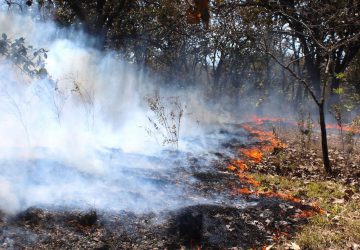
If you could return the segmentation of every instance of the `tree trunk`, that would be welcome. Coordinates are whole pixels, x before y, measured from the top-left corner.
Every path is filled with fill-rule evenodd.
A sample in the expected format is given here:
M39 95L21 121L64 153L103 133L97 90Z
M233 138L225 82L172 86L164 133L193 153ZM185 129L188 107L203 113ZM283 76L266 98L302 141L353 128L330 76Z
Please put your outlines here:
M327 139L327 134L325 120L324 107L324 103L322 102L318 105L319 111L320 124L321 134L321 142L322 146L323 162L324 166L327 173L330 174L332 173L332 169L331 164L329 158L328 148Z
M316 95L320 100L321 94L321 79L320 66L316 66L316 69L312 69L312 71L310 73L310 82L312 82L312 86L314 89Z
M338 79L335 75L331 80L331 89L330 96L328 101L328 105L329 109L333 104L339 104L340 100L340 95L335 93L334 94L334 90L339 88L340 86L340 79Z

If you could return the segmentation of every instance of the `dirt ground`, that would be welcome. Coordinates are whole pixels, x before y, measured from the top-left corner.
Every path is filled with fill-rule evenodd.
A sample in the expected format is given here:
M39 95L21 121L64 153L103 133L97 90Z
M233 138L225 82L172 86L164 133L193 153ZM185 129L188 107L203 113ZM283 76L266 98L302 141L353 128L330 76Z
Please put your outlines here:
M330 176L325 174L322 165L318 134L315 130L310 137L302 138L295 128L266 122L260 124L252 123L253 134L249 133L253 143L245 145L233 138L222 143L222 150L211 153L216 156L211 164L212 168L205 172L201 165L201 157L189 156L187 160L191 166L186 174L190 174L197 180L191 188L205 196L225 195L228 202L219 201L212 204L201 204L180 208L175 210L141 214L125 211L114 213L92 210L85 211L75 210L63 210L48 208L30 208L16 215L0 214L0 249L234 249L359 249L360 239L360 197L359 193L360 157L358 144L350 151L343 150L335 130L330 133L330 156L335 172ZM270 141L277 143L283 143L281 147L268 147ZM260 137L256 133L266 135L264 139L252 139ZM232 150L231 156L223 154ZM264 134L259 131L269 131ZM237 153L240 147L242 153Z

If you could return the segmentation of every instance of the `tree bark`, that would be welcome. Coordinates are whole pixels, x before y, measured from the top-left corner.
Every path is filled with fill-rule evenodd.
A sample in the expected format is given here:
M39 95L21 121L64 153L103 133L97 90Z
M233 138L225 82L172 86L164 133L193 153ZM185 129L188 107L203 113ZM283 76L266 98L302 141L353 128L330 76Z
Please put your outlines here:
M318 105L319 111L320 124L321 134L321 141L323 158L323 162L325 169L328 174L330 174L332 173L332 169L331 164L329 158L328 148L327 139L327 134L325 120L324 107L324 103L322 102Z

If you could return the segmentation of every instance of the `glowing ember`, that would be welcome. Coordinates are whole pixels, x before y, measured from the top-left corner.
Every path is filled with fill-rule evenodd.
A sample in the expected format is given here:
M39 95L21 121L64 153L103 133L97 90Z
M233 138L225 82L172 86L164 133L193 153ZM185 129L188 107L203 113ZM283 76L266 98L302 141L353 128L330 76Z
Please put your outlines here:
M237 190L239 194L245 194L250 195L248 194L253 194L254 192L247 188L241 188Z
M304 210L306 211L302 211L292 216L294 218L307 218L311 217L316 214L317 214L316 211L310 210Z
M237 175L242 181L246 183L252 185L250 186L259 187L260 185L260 183L254 179L254 177L248 174L240 172L238 172Z
M296 203L300 203L301 201L300 199L293 196L292 195L279 192L269 191L261 191L261 190L256 192L257 195L267 197L272 197L279 198L284 200L291 201Z
M236 167L232 165L228 165L227 168L228 170L235 171L237 168Z
M248 167L244 161L237 159L238 160L234 160L232 164L238 168L240 169L238 170L244 171L248 169Z

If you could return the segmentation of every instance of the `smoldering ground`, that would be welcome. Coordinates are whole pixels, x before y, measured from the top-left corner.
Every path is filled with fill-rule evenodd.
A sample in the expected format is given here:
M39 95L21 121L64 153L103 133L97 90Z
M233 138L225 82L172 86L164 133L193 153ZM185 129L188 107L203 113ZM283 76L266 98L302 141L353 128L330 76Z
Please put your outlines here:
M172 146L164 147L148 133L149 119L151 112L144 100L145 96L153 95L155 89L163 95L170 96L166 89L160 89L136 67L119 60L115 52L101 52L91 47L87 35L57 28L53 23L36 21L31 16L21 16L4 11L0 15L0 31L10 39L25 38L26 44L48 50L46 62L46 67L49 77L45 79L35 79L30 77L10 61L2 57L0 67L1 76L0 85L2 100L0 106L1 119L0 123L1 147L0 173L1 199L0 209L8 213L15 213L32 206L79 208L92 208L117 211L122 209L141 212L172 208L204 202L214 202L213 198L199 196L187 188L187 184L196 181L188 172L189 164L180 158L186 159L190 152L202 154L217 147L219 140L225 135L215 134L205 137L208 131L199 125L199 118L203 121L219 120L219 116L205 110L195 94L185 96L183 92L175 93L171 90L171 96L180 95L183 109L186 103L191 111L187 110L181 122L181 134L178 153L174 153L170 150ZM211 156L205 156L205 162L212 160Z
M3 9L0 13L0 33L6 34L9 39L14 40L23 37L27 45L48 50L45 68L49 76L45 79L37 79L31 78L9 60L2 58L0 62L0 92L2 100L0 104L0 148L0 180L2 201L0 208L8 213L15 213L32 206L61 207L90 207L115 211L123 209L142 212L202 203L220 202L223 198L220 193L209 197L202 197L191 189L195 180L191 174L191 164L186 160L196 155L204 167L211 167L211 163L216 157L210 153L219 150L222 141L231 139L229 135L216 128L216 124L227 122L240 122L241 113L250 114L249 103L244 100L231 100L227 97L219 98L214 102L207 103L201 87L182 90L165 88L157 85L156 80L145 75L142 69L121 60L115 51L99 51L92 46L96 39L88 36L78 30L59 28L54 23L39 21L28 15L18 15ZM174 145L162 145L165 139L156 130L149 134L149 128L154 128L149 119L153 114L145 100L147 96L155 96L154 92L169 98L178 97L184 113L180 126L179 149L177 153L172 152ZM247 137L232 128L238 140L243 140L246 144Z

